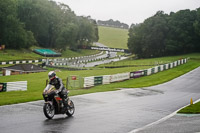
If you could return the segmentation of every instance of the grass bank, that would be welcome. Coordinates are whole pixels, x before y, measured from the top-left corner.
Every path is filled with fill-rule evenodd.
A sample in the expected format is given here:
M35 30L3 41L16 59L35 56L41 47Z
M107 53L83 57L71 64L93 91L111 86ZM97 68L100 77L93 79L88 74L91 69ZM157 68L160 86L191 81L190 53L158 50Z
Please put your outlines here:
M190 105L180 110L178 113L189 114L200 114L200 102L198 102L198 103Z
M125 29L115 28L110 27L98 26L99 30L99 42L109 47L116 48L120 48L127 49L128 34L128 30Z
M7 61L24 60L31 60L42 59L46 58L46 57L39 55L33 52L32 51L32 50L23 49L19 50L7 49L6 50L0 51L0 61ZM93 55L99 53L99 51L95 50L81 50L77 51L68 50L64 51L63 50L62 57L58 57L60 58L64 58L75 57L84 56ZM57 56L56 58L58 58Z

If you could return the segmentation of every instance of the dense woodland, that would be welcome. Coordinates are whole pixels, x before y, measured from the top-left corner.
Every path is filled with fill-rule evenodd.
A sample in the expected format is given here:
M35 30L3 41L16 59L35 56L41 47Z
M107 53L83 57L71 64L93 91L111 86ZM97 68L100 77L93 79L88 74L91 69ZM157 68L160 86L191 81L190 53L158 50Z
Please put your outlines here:
M98 36L98 29L96 21L91 19L90 17L76 16L74 12L67 5L47 0L0 0L0 44L5 44L7 48L15 49L16 48L28 48L33 45L37 45L43 47L53 48L60 49L64 49L68 48L76 50L78 45L88 45L95 41L98 41L99 37Z
M200 8L196 9L198 10L182 10L175 13L173 12L169 13L171 14L166 14L162 11L158 11L155 15L145 20L143 23L135 25L133 24L129 30L129 33L128 46L131 52L136 54L139 58L146 58L163 56L180 54L184 54L194 52L200 52Z
M110 19L106 21L99 20L97 21L98 25L103 26L113 27L118 28L129 29L129 25L128 24L122 23L121 22L117 20L115 21L111 19Z
M90 18L91 17L78 16L71 10L69 6L49 0L0 0L0 45L5 44L6 48L17 49L24 48L28 48L33 45L37 45L43 47L59 49L65 50L67 47L75 51L79 45L89 45L93 42L98 41L98 29L96 21ZM147 19L142 24L132 24L129 30L128 49L140 58L146 58L163 56L196 52L200 52L200 8L194 10L182 10L175 13L166 14L162 11L158 11L155 15ZM107 21L98 21L98 24L106 26L107 25L112 25L118 27L123 27L128 28L126 24L111 19Z

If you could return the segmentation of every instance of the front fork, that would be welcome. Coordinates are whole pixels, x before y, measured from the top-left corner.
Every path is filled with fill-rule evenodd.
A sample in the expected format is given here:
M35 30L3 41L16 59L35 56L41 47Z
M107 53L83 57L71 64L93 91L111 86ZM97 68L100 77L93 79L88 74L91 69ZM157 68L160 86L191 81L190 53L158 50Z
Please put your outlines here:
M53 102L51 101L47 101L43 104L49 104L50 106L51 111L52 110L54 106L53 107Z

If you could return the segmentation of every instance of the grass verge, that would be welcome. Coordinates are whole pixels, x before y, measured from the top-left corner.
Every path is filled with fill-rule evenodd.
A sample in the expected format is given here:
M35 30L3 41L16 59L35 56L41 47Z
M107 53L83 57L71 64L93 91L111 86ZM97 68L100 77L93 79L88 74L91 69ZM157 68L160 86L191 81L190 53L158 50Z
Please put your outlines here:
M200 58L199 54L192 54L190 60L186 64L161 72L152 75L130 80L129 80L122 82L113 83L108 85L101 85L88 89L71 89L70 92L70 96L78 95L97 92L111 91L118 90L118 88L132 88L145 87L160 84L166 82L186 73L200 66ZM0 105L4 105L11 104L26 102L38 100L42 100L42 92L45 87L45 82L47 78L47 73L49 72L43 72L41 73L36 73L23 75L19 75L0 77L0 82L24 81L28 81L28 91L5 92L0 93ZM61 70L61 72L57 72L57 75L63 79L66 79L67 76L72 75L79 75L83 77L87 76L102 75L117 74L115 73L129 72L138 70L145 69L145 67L123 67L125 68L103 69L94 70L74 71L69 71Z
M19 50L5 49L7 50L0 51L0 61L7 61L24 60L31 60L42 59L46 58L46 57L39 55L33 52L31 51L33 50L29 50L23 49ZM77 51L68 50L64 51L63 50L62 57L58 57L60 58L64 58L75 57L84 56L93 55L99 53L99 51L95 50L81 50ZM51 58L53 58L52 56ZM58 58L57 56L56 58Z
M198 103L190 105L180 110L178 113L189 114L200 114L200 102L198 102Z

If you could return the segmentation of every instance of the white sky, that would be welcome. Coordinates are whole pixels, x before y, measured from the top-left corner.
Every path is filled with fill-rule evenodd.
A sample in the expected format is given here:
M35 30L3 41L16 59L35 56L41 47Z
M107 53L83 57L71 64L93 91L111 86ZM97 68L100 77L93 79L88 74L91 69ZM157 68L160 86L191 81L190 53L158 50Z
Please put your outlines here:
M91 18L98 20L110 20L108 19L118 20L129 25L143 22L144 20L153 15L158 11L161 10L169 14L171 11L176 12L180 10L186 9L195 10L195 9L200 7L200 0L53 0L55 1L64 3L68 5L74 11L76 15L81 16L91 16Z

